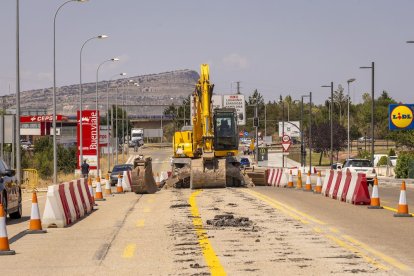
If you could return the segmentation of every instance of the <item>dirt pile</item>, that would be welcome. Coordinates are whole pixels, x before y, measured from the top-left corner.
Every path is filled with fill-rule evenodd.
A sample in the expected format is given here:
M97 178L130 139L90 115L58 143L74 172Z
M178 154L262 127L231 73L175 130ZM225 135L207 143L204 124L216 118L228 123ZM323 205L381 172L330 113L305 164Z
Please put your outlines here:
M250 221L248 217L234 217L234 216L230 214L227 214L223 215L217 215L211 220L207 220L207 224L210 225L217 227L248 227L252 226L253 222L251 221Z

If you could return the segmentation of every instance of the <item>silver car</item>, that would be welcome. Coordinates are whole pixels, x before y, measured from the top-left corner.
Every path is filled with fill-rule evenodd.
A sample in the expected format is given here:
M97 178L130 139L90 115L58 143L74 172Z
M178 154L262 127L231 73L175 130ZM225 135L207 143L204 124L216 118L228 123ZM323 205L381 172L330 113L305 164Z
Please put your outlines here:
M351 172L362 172L366 174L367 183L373 185L373 181L376 176L376 172L370 160L364 159L349 159L344 162L344 164L341 171L346 172L348 168Z

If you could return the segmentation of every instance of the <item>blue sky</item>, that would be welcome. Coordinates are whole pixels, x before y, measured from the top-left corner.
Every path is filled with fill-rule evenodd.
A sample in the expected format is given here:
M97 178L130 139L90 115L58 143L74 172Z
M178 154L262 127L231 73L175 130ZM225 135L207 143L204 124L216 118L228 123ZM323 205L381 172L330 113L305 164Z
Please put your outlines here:
M70 3L63 8L58 16L57 33L57 86L79 83L79 50L85 40L98 34L108 34L110 38L100 41L96 40L89 43L84 50L83 75L84 82L94 82L97 65L102 61L116 56L122 60L118 63L107 64L100 70L100 79L106 79L120 72L127 72L130 76L144 74L157 73L179 69L199 70L200 63L210 63L211 81L216 84L216 92L223 94L236 91L234 81L241 81L242 93L249 95L255 87L269 100L277 99L281 95L291 95L295 100L312 90L316 102L321 102L329 96L329 89L319 87L334 81L335 87L339 82L346 88L346 79L353 78L358 79L351 87L351 96L358 102L362 93L370 91L371 75L369 70L360 70L359 66L369 66L372 60L376 62L376 93L386 90L398 101L413 103L414 44L406 44L405 40L414 40L414 1L356 0L301 0L279 1L215 0L205 1L183 0L170 1L106 0L91 0L86 3ZM20 0L21 10L21 80L22 90L52 87L52 46L53 16L57 8L64 1L52 0ZM15 87L15 0L2 0L0 4L0 95L7 94L10 83L12 93Z

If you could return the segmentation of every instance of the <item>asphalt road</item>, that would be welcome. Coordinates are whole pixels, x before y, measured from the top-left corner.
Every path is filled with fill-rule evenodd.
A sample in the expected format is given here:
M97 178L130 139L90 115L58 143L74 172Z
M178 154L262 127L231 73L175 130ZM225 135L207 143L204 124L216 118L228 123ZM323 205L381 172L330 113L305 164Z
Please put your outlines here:
M58 274L83 275L93 273L127 275L202 275L226 273L230 275L273 275L277 272L285 275L366 274L387 275L391 274L412 275L414 266L414 218L394 218L391 209L370 210L363 206L355 206L311 193L291 189L271 187L256 187L247 189L213 189L201 191L164 189L152 195L138 195L130 193L108 197L106 201L100 202L92 214L66 228L48 229L48 233L39 235L26 235L24 231L28 226L31 194L23 194L23 218L19 220L7 220L7 229L11 248L18 253L14 256L0 256L1 271L6 275L54 275ZM153 172L160 172L169 168L170 148L145 148L142 153L153 157ZM399 187L380 185L380 196L383 205L396 208L399 195ZM237 218L246 217L251 223L248 227L240 225L226 226L207 224L217 215L232 215ZM38 193L41 214L42 214L47 193ZM414 201L414 191L410 187L407 192L408 205Z

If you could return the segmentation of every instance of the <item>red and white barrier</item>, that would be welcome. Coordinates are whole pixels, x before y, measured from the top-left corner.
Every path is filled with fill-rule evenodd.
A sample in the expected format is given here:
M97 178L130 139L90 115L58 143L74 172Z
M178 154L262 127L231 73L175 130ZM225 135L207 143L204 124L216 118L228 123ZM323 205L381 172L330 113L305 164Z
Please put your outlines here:
M366 180L366 176L364 173L335 171L331 170L327 170L325 176L322 193L326 196L349 203L357 205L365 205L370 204L370 197L368 189L368 185Z
M271 186L284 187L286 186L288 182L288 178L284 172L285 171L281 168L271 168L273 169L268 169L268 173L267 184Z
M123 191L126 192L130 192L132 191L131 186L131 172L129 171L125 171L123 172L122 183Z
M320 193L326 197L327 191L329 191L331 183L333 179L334 174L333 170L326 170L325 172L325 176L322 187L322 192Z
M42 227L47 228L52 226L59 227L64 227L80 219L88 213L92 211L91 197L88 189L86 186L86 182L84 179L81 179L50 186L48 188L46 203L42 220Z

